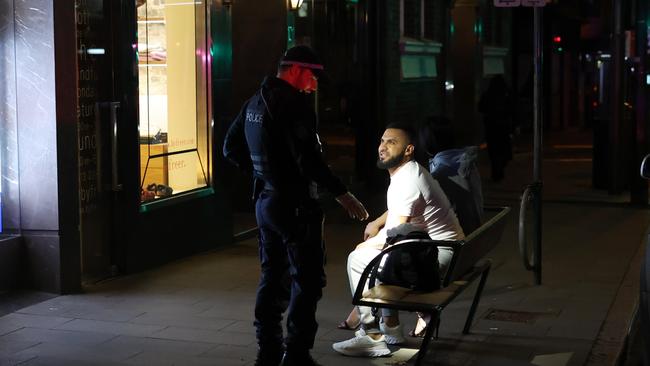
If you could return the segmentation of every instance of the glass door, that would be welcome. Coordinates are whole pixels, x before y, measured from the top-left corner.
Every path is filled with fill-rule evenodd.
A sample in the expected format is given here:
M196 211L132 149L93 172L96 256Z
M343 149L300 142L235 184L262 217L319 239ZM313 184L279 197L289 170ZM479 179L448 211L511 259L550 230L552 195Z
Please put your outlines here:
M114 262L113 251L118 226L113 220L114 203L121 188L118 181L117 162L117 123L120 111L120 104L116 98L113 77L117 69L114 64L116 50L113 44L113 30L115 7L119 7L120 1L100 0L76 0L77 62L77 122L79 157L79 184L81 255L81 268L84 282L92 281L109 275Z

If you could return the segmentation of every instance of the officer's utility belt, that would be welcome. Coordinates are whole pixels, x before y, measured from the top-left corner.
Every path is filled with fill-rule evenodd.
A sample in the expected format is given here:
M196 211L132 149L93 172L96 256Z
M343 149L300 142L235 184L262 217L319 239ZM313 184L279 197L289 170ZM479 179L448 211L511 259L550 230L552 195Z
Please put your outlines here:
M253 189L255 194L257 195L263 191L272 192L280 192L281 190L276 188L271 183L264 180L260 178L254 178L254 187ZM300 193L295 190L289 190L294 196ZM307 193L305 193L305 199L311 199ZM284 188L283 192L287 192L288 190ZM298 199L298 201L302 201L302 199Z
M323 212L319 205L317 201L310 198L301 201L296 208L295 211L296 216L309 220L313 219L320 220L322 219Z
M277 191L274 186L270 183L268 182L264 182L263 187L262 185L262 190L267 191L273 191L273 192Z

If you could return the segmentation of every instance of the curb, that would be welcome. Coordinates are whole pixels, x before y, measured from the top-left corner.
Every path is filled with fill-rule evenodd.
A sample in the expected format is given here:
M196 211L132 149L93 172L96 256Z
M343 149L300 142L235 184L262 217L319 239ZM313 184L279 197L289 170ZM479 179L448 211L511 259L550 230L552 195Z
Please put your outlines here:
M622 356L626 351L629 331L633 324L639 300L640 270L646 243L647 231L640 245L630 262L630 265L611 305L585 363L585 366L614 366L619 365Z

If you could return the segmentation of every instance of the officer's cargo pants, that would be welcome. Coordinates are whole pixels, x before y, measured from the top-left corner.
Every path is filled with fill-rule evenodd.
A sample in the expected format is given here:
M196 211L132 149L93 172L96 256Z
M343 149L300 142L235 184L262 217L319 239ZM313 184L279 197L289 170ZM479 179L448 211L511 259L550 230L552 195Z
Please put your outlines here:
M310 200L297 207L283 199L272 191L262 191L256 202L256 217L259 229L259 252L261 267L261 277L257 292L257 299L255 309L255 322L257 339L260 347L275 347L282 344L282 313L287 310L287 334L285 342L288 349L307 350L312 348L318 325L315 319L317 303L322 296L322 289L325 285L324 258L324 250L322 240L322 231L323 213L316 201Z

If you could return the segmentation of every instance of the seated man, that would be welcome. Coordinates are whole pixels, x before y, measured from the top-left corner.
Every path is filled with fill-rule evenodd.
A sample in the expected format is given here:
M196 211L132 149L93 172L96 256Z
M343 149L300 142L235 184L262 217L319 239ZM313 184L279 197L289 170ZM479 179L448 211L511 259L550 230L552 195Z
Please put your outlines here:
M427 233L433 240L463 240L464 235L455 213L451 207L449 201L438 184L428 171L413 159L415 149L413 137L410 127L399 124L390 124L385 130L379 146L377 166L389 172L391 181L387 193L387 211L380 217L367 225L364 235L364 241L349 255L347 267L352 294L356 290L361 274L369 262L380 253L387 237L387 230L407 222ZM374 357L390 354L387 344L398 344L404 341L396 310L382 309L383 320L378 326L370 308L366 307L358 307L362 329L356 333L356 337L333 345L334 350L347 356L365 356ZM445 272L451 258L451 250L440 249L438 257L441 273Z

